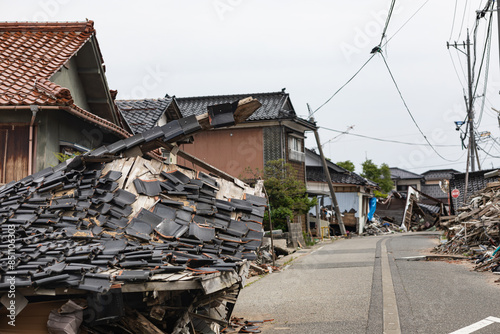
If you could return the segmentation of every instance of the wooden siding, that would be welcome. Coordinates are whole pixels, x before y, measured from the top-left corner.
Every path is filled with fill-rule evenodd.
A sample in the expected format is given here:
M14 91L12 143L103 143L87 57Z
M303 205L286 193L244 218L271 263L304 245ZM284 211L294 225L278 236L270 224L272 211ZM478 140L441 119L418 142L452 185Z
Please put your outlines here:
M0 124L0 183L7 183L14 180L22 179L28 175L29 135L29 125L21 124Z

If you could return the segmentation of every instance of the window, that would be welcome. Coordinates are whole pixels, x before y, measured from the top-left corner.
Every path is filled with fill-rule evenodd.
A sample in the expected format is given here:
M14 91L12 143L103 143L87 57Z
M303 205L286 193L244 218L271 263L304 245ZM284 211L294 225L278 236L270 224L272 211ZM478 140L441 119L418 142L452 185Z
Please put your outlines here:
M302 152L301 142L298 138L292 137L291 138L291 149L298 152Z
M303 152L303 148L302 139L293 136L289 136L288 145L289 143L289 160L304 162L305 160L305 153Z
M397 191L400 192L406 192L408 189L408 185L398 185L397 187Z

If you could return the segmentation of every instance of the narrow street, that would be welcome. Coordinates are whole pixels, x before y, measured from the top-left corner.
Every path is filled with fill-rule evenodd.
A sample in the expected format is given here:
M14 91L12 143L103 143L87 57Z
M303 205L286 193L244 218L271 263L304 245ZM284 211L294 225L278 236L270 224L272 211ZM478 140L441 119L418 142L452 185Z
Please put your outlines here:
M322 244L311 251L300 251L296 253L296 258L286 270L266 276L254 282L241 291L234 314L250 320L275 319L273 323L267 323L262 326L263 333L458 333L500 333L500 311L493 307L500 297L500 287L488 282L489 274L473 272L466 266L442 261L407 261L404 257L423 255L438 243L438 233L412 233L398 235L357 238Z

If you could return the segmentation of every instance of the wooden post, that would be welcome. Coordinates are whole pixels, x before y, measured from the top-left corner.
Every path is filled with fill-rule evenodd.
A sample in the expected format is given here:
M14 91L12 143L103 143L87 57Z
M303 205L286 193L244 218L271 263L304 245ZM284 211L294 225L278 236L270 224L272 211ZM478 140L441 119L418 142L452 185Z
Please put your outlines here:
M271 216L271 211L269 198L265 187L263 183L263 189L267 199L268 208L269 222L270 228L271 248L272 262L273 260L273 267L275 267L276 266L275 261L274 240L273 231L273 228Z
M343 222L338 204L334 190L331 178L326 162L323 152L317 128L315 128L314 131L315 136L318 148L321 158L323 166L324 173L328 184L333 205L335 210L337 221L339 225L340 229L342 235L346 235L346 230Z

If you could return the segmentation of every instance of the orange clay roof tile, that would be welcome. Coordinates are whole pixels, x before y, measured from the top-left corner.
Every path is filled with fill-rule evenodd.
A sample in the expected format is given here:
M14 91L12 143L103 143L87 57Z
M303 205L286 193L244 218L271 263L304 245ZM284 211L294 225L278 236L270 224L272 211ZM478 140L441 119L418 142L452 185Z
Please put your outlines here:
M0 23L0 81L0 105L24 104L67 105L72 102L71 94L67 91L63 97L58 96L62 87L47 82L50 76L63 66L87 41L95 32L92 21L75 23L67 22L46 23L36 22L6 22ZM35 89L34 85L37 80L40 86ZM51 89L58 90L52 93Z
M59 86L48 79L63 66L95 33L93 21L82 22L0 22L0 105L8 106L37 104L43 106L55 106L62 107L76 115L105 127L126 138L131 134L114 124L75 105L69 89Z

